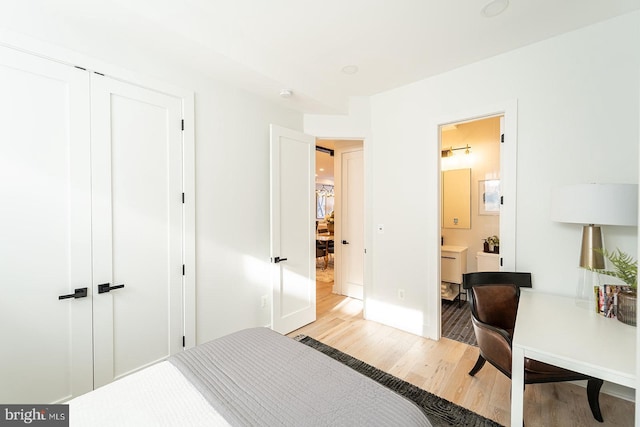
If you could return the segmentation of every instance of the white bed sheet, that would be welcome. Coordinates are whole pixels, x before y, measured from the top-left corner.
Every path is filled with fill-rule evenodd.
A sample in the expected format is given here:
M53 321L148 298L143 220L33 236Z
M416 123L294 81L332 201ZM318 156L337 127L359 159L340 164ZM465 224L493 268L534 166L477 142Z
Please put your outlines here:
M164 361L90 392L69 401L69 416L70 426L85 427L94 427L133 426L137 427L158 426L230 426L171 362Z

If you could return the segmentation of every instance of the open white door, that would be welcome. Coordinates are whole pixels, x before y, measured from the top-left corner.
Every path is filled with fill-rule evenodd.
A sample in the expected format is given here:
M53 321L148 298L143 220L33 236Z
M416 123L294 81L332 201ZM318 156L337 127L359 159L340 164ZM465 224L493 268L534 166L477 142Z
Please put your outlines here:
M315 137L271 124L270 129L270 148L271 170L270 184L271 206L270 244L272 297L271 312L271 326L273 330L285 334L314 321L316 317L315 264Z

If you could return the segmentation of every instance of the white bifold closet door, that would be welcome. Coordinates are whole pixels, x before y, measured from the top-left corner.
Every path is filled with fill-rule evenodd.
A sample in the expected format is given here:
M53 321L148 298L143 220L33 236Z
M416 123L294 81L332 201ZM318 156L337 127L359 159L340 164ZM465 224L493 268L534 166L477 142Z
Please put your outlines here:
M0 403L51 403L64 401L164 358L182 348L183 325L182 302L182 169L181 100L0 46L0 260ZM99 284L103 290L122 284L126 285L100 294Z
M0 48L0 211L0 371L0 403L39 403L60 401L93 389L91 271L91 224L89 118L89 74L84 71L5 48ZM76 288L80 290L77 298L59 299L59 296L73 294Z
M162 359L182 349L183 331L182 296L182 166L181 101L176 98L94 74L91 81L92 213L93 245L93 326L94 332L95 388ZM100 293L100 285L123 287Z

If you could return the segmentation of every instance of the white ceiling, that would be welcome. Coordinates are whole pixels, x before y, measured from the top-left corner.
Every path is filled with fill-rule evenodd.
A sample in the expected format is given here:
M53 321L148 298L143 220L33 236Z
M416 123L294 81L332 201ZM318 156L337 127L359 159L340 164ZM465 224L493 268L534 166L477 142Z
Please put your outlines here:
M115 0L2 0L1 27L60 45L103 60L126 64L138 61L160 64L176 64L222 80L304 112L345 112L349 96L367 96L403 85L640 8L639 0L512 0L504 13L487 19L479 12L490 0ZM278 92L284 88L292 90L295 95L288 99L279 99ZM346 65L356 65L360 70L349 76L341 71Z
M316 173L315 171L316 178L316 182L333 185L334 183L334 157L327 153L319 151L316 151ZM318 139L316 141L316 146L322 147L328 149L335 150L336 140Z

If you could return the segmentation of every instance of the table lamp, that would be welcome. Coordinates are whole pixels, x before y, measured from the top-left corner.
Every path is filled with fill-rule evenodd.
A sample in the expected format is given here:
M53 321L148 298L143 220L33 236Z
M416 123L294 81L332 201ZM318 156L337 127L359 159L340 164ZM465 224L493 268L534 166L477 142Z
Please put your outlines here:
M551 219L558 222L583 224L582 242L579 262L579 266L585 269L605 269L603 254L593 249L603 249L603 239L600 225L636 226L638 221L638 184L579 184L564 186L556 188L552 191L551 210ZM593 288L578 289L578 298L592 299L593 294Z

